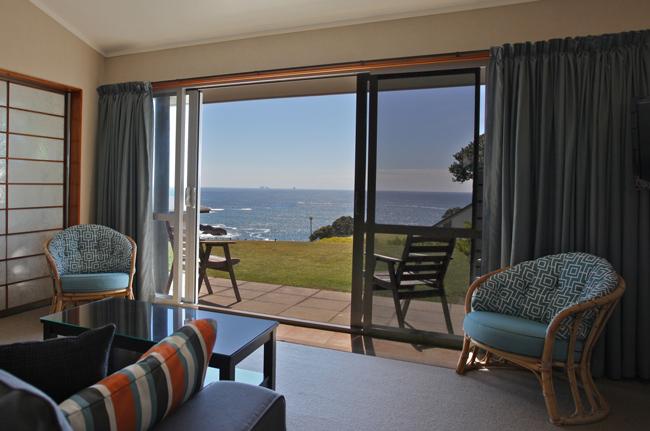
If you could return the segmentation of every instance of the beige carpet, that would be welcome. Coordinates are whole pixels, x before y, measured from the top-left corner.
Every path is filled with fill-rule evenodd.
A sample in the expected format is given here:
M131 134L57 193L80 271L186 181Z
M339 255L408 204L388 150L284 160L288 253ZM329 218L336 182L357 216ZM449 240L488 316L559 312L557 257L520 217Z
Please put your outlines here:
M512 431L559 430L547 422L543 399L536 379L528 372L502 370L474 372L459 377L450 369L306 346L279 341L277 356L278 391L286 395L288 425L290 430L451 430L466 431L470 429ZM598 424L570 428L577 430L648 430L650 422L650 384L602 380L597 383L613 407L609 418ZM0 319L0 344L24 340L41 338L41 328L38 318L48 310L40 309ZM242 363L242 367L253 371L258 370L261 363L261 351ZM560 381L556 387L561 399L567 401L569 396L566 384Z

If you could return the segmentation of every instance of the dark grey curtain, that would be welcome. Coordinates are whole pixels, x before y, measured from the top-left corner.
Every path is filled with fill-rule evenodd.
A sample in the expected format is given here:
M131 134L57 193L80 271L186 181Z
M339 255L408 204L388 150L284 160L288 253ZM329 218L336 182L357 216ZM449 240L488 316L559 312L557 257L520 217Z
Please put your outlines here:
M142 81L98 87L99 101L99 113L97 129L96 156L96 222L113 228L132 237L136 242L138 247L135 290L136 298L145 300L152 299L155 291L153 282L151 241L152 207L151 197L153 104L151 85Z
M632 109L635 97L650 96L650 30L596 37L574 38L544 42L509 45L492 49L488 73L485 166L485 195L483 238L483 271L552 253L571 251L585 251L607 258L626 280L627 290L594 354L593 366L595 374L618 378L650 377L650 193L636 190L633 177L633 142Z

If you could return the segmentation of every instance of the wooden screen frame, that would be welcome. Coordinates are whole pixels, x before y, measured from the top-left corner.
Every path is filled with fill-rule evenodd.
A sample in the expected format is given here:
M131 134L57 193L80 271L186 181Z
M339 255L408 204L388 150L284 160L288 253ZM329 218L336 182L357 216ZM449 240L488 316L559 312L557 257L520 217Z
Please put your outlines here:
M68 152L69 156L68 161L69 166L68 177L68 199L66 211L67 217L67 221L64 227L80 224L81 156L82 128L83 89L15 72L0 68L0 79L18 84L23 84L40 89L66 93L69 94L69 126Z

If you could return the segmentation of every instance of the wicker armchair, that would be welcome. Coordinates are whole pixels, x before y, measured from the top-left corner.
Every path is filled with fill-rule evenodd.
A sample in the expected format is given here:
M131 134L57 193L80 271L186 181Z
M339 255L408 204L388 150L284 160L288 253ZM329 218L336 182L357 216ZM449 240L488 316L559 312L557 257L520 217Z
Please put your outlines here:
M132 283L135 272L136 244L131 238L105 226L87 224L73 226L58 233L45 243L45 254L53 281L54 292L51 310L53 312L62 310L67 303L78 303L116 296L121 296L133 299Z
M465 303L464 336L463 348L457 368L459 375L471 369L509 362L532 371L541 383L550 422L557 425L579 424L595 422L606 417L610 411L607 402L597 389L591 375L590 362L593 348L605 325L625 289L624 281L605 259L584 253L565 253L541 258L492 272L477 279L468 290ZM553 369L560 369L566 372L574 404L573 413L560 415L553 383ZM581 396L578 380L580 380L586 403Z

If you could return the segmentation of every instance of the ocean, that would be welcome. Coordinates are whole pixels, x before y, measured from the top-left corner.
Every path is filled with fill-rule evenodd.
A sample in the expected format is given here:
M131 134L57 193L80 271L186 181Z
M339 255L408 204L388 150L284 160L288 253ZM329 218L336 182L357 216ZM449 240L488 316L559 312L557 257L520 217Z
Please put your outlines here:
M201 223L223 226L234 240L277 240L308 241L310 233L310 217L312 217L312 229L331 224L337 217L353 215L353 191L346 190L267 189L201 188L201 206L211 208L211 212L200 216ZM376 223L418 225L432 225L439 221L446 210L453 207L463 207L471 203L471 193L411 192L381 191L377 193Z

